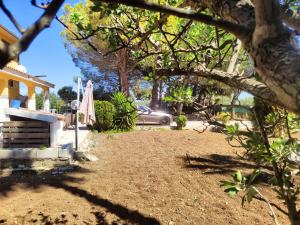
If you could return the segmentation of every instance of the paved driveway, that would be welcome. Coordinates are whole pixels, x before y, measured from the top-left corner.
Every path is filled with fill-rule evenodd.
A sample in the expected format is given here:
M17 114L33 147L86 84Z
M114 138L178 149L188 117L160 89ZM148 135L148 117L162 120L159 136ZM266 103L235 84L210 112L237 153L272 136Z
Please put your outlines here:
M195 129L201 131L207 127L212 126L207 123L208 122L202 121L189 121L188 120L187 125L184 129L190 130L194 130ZM164 129L168 130L172 128L172 127L176 127L176 122L173 122L170 126L154 125L139 125L135 128L138 130L159 130ZM248 126L249 130L253 128L251 121L242 121L244 122L236 121L229 121L228 125L232 125L238 122L240 129L244 130L248 129L245 127Z

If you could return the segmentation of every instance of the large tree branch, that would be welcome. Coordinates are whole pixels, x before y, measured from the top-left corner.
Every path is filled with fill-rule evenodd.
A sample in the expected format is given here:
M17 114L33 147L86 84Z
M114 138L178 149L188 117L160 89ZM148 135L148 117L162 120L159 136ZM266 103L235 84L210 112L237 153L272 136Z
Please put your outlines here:
M193 8L198 7L206 7L212 12L216 14L222 18L237 24L241 24L247 27L253 31L255 27L255 16L254 7L251 0L199 0L195 1L191 0L190 4ZM300 33L300 14L286 6L282 6L280 12L281 10L281 16L284 22L290 27L294 29Z
M276 0L253 0L255 7L255 20L256 24L255 29L253 36L253 45L257 46L261 43L268 39L274 38L277 37L282 34L285 30L282 23L281 17L280 6L278 1Z
M64 1L65 0L53 0L49 5L45 11L40 18L25 31L22 36L16 43L12 44L5 48L2 42L2 47L0 44L0 68L3 68L7 63L15 58L21 53L27 50L30 45L32 42L44 29L49 27L55 16L57 12L62 5Z
M275 95L266 85L253 79L248 78L243 76L218 70L212 70L212 71L205 69L196 71L194 70L184 70L178 69L174 70L168 69L159 69L158 72L159 76L173 76L177 75L196 76L206 78L206 79L218 81L223 83L234 88L242 90L247 92L257 97L276 105L282 106L282 105Z
M236 35L238 38L243 39L248 35L249 31L246 27L224 20L220 19L216 19L216 18L208 15L191 10L158 4L144 0L94 0L94 2L101 1L101 2L114 3L122 4L130 6L135 7L146 9L152 11L160 12L166 14L172 15L197 21L202 22L206 24L218 27Z

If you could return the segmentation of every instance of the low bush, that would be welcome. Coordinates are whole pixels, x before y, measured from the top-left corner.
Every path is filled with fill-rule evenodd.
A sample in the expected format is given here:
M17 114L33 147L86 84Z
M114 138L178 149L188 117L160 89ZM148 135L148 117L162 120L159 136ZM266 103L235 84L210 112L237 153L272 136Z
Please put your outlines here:
M182 130L182 128L186 126L187 121L187 117L184 115L179 115L176 119L177 129Z
M111 103L107 101L101 101L95 100L97 101L94 101L95 114L96 118L96 122L93 126L93 130L94 129L98 131L104 131L109 130L113 128L113 123L116 111L114 105Z
M137 113L136 108L131 98L126 96L125 94L121 92L116 92L118 93L113 94L111 101L115 107L116 111L113 123L114 129L125 131L130 130L135 126L135 122L137 118Z

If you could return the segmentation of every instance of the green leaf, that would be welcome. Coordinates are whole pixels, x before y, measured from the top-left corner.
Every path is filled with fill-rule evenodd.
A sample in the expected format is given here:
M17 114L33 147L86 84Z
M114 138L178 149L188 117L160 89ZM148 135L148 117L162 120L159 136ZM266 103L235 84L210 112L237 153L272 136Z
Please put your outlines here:
M257 191L252 187L251 187L247 189L247 195L246 193L247 199L247 201L250 203L253 199L253 198L257 193Z
M227 193L230 197L234 197L237 193L237 191L233 190L228 191Z
M261 172L260 170L254 170L251 175L247 184L248 185L252 184L257 177Z
M227 181L221 181L220 184L221 182L220 187L224 187L225 191L227 189L233 188L237 185L235 183Z
M234 175L234 180L240 182L242 182L243 178L241 171L237 171Z

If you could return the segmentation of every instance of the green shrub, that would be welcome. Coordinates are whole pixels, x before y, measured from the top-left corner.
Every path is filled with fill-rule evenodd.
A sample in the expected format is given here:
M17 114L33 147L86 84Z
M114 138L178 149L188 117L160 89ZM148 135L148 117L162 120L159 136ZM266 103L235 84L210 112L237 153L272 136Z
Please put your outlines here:
M182 130L182 128L186 126L187 121L187 117L184 115L179 115L176 119L177 129Z
M136 108L131 98L128 97L127 98L125 94L121 92L116 92L118 93L113 94L111 101L114 104L116 111L114 118L114 129L121 130L125 131L133 129L137 116Z
M105 131L113 128L113 122L116 111L114 105L111 103L107 101L102 101L96 100L98 101L94 101L95 113L96 118L96 122L92 128L98 131Z
M80 123L84 123L84 114L80 112L78 114L78 120Z

